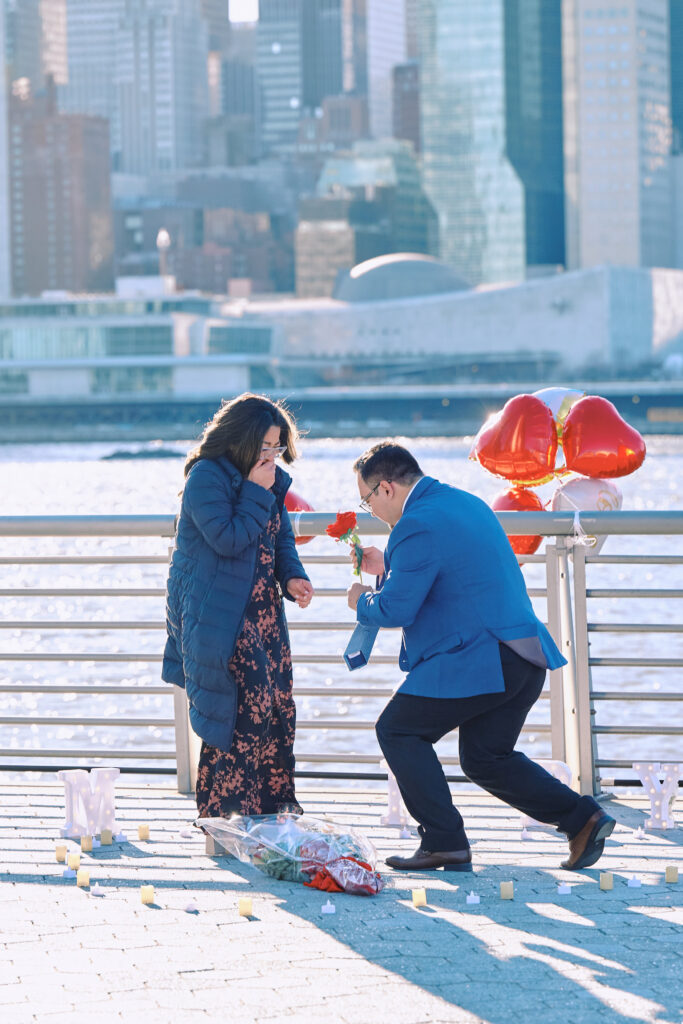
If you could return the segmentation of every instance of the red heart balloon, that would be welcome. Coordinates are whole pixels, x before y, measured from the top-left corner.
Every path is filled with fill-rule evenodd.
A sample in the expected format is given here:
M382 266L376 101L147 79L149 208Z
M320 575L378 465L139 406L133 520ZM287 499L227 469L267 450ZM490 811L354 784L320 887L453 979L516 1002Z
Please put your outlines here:
M551 410L543 401L531 395L519 395L507 402L501 411L481 428L474 442L470 457L479 461L489 472L520 484L540 484L550 479L554 470L558 444L555 422Z
M491 506L495 511L543 511L543 506L537 495L532 491L517 487L513 487L501 492L494 497ZM508 539L514 552L519 555L533 554L538 548L542 541L542 536L524 535L515 536L509 535Z
M612 403L599 396L586 396L573 405L565 421L562 440L567 469L591 478L610 478L628 475L640 467L645 457L646 447L642 436L621 417Z
M314 507L290 489L285 496L285 506L289 512L304 511L314 511ZM309 542L314 539L313 536L301 536L296 538L296 544L304 544Z

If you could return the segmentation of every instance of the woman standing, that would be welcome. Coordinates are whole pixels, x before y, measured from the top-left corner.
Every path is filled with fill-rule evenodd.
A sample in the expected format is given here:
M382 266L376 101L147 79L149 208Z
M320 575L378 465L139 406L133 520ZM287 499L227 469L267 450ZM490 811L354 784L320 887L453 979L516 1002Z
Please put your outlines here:
M284 499L292 478L274 462L279 455L289 464L297 457L295 422L284 408L262 396L245 394L223 405L205 429L199 445L189 454L185 466L185 483L167 589L167 638L161 678L186 689L192 728L203 740L197 776L197 803L200 816L274 813L288 806L298 809L294 787L295 707L292 696L292 663L282 595L306 608L314 590L299 561Z

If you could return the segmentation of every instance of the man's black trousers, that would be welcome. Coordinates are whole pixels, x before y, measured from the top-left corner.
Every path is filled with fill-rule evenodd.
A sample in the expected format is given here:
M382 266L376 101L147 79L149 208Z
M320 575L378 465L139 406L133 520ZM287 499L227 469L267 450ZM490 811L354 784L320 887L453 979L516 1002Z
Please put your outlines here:
M506 691L463 698L433 698L397 693L383 711L375 727L379 744L399 787L407 810L419 824L422 848L432 852L460 850L469 846L461 815L454 805L442 767L432 745L449 732L459 728L459 753L461 770L470 780L515 808L539 821L554 825L571 839L599 807L593 797L579 795L514 748L528 713L542 691L546 671L522 658L502 643L500 653Z

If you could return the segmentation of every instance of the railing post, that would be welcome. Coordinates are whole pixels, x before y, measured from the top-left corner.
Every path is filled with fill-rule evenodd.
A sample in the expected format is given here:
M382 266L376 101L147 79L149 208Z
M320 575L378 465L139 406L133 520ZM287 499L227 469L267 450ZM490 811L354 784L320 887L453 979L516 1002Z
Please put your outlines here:
M190 739L190 728L186 693L180 688L174 685L173 690L175 726L175 738L178 793L187 794L193 792L191 762Z
M600 785L596 775L595 763L596 759L595 736L592 726L594 711L592 699L592 682L589 658L586 583L586 548L582 545L575 545L573 550L575 652L577 709L579 730L580 764L581 779L586 781L590 778L590 788L582 784L581 793L600 793Z
M580 793L592 792L592 780L581 777L581 749L579 729L577 683L570 580L569 575L569 548L566 538L557 538L555 546L557 566L557 589L556 594L558 623L561 642L560 650L568 662L562 669L562 715L565 750L564 760L572 770L573 786Z
M560 651L566 655L561 628L559 591L558 542L552 543L549 537L546 546L546 580L548 628ZM550 672L549 689L550 693L551 752L553 761L566 762L566 751L564 715L563 674L562 668Z

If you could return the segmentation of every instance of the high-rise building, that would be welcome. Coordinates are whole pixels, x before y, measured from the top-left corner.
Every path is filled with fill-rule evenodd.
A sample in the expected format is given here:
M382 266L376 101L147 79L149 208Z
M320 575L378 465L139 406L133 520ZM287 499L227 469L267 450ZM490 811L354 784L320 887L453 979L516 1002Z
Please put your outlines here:
M576 268L614 262L632 266L672 266L673 257L671 163L672 127L672 80L670 69L669 0L623 0L610 6L596 0L564 0L563 13L565 164L567 267ZM674 18L674 31L681 31Z
M406 55L407 60L417 59L419 55L418 42L418 16L419 0L404 0L405 8Z
M264 148L268 150L292 143L297 137L303 102L303 71L302 0L260 0L257 33L256 65L262 104L262 140Z
M370 132L376 139L391 137L393 124L392 99L392 72L395 65L403 63L406 58L406 32L405 9L394 0L365 0L366 10L367 85Z
M68 68L68 82L58 90L59 108L64 111L95 115L113 120L115 108L115 95L114 80L116 60L116 40L119 23L124 11L124 0L66 0L66 44Z
M303 106L311 111L320 108L324 98L342 93L343 83L342 46L342 19L341 0L303 0L302 13L303 18L302 37L303 89Z
M208 46L210 51L223 53L228 49L231 38L231 26L229 14L229 0L201 0L201 12L208 29Z
M420 135L420 73L419 64L415 59L403 64L399 64L394 67L392 73L393 138L411 141L416 152L420 151L421 146Z
M418 25L421 66L421 134L425 189L439 217L440 255L470 284L519 280L539 261L562 264L562 171L561 32L558 4L537 0L420 0ZM551 218L543 220L541 210L552 211Z
M207 69L207 33L198 0L125 0L125 10L116 31L115 100L113 124L113 165L116 170L138 174L175 170L201 165L204 151L203 127L209 113Z
M66 0L14 0L12 10L13 31L11 75L13 79L28 78L34 91L40 91L49 75L59 85L65 84L68 78L68 70L66 44Z
M671 92L671 112L673 128L673 151L678 154L683 154L683 0L669 0L670 45L669 49Z
M9 164L7 110L6 39L6 11L4 2L0 2L0 298L6 298L11 292L10 255L9 194Z
M304 200L300 205L295 244L297 267L297 294L301 296L331 295L339 271L348 271L357 263L382 255L399 252L434 254L437 242L435 214L424 194L412 146L402 140L358 141L350 152L334 155L325 162L317 187L317 198Z
M528 276L565 264L563 128L562 108L561 5L540 0L505 0L505 131L507 156L524 189L524 207L525 259Z
M262 101L262 129L264 146L268 149L291 146L297 138L301 119L320 110L326 97L340 94L344 87L344 76L342 4L346 0L260 0L259 19L257 30L257 72Z
M113 237L110 190L108 122L100 117L57 113L54 89L48 82L48 91L34 98L27 92L11 97L10 112L12 280L14 294L32 295L55 289L77 292L110 290L113 285Z

